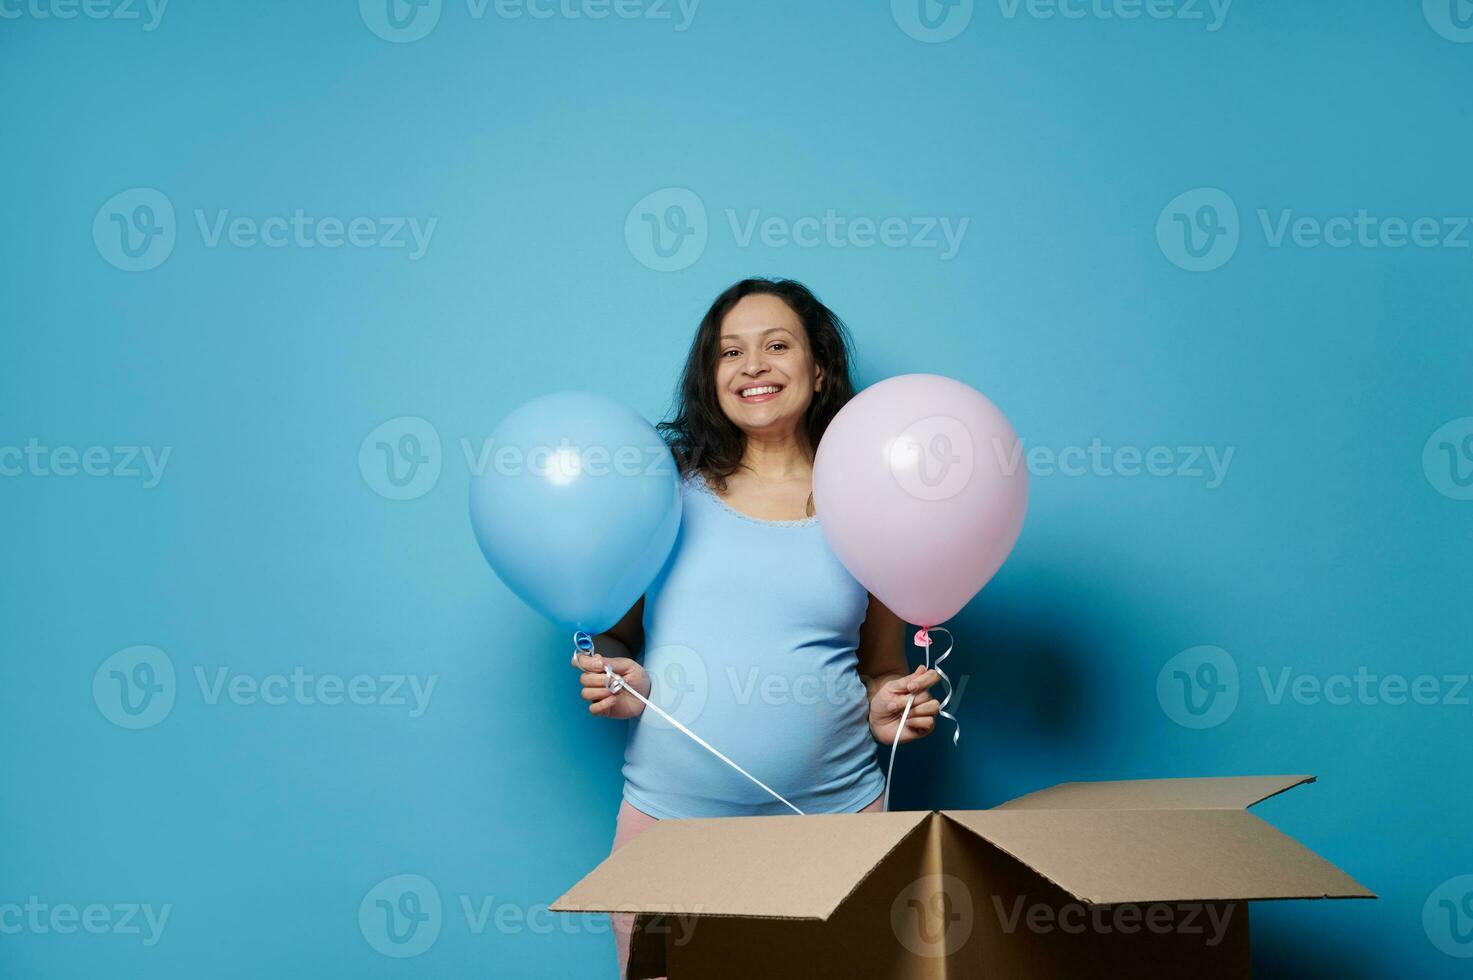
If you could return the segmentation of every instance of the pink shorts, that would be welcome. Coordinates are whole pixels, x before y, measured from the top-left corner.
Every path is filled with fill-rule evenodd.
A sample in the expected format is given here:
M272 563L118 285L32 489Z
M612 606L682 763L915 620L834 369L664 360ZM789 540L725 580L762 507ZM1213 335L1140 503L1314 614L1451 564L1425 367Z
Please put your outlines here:
M639 810L622 799L616 822L616 831L611 851L617 849L657 822L659 819ZM613 913L611 917L616 946L618 966L618 977L623 980L630 951L630 937L635 916L631 913ZM882 795L858 812L877 812L882 810L883 799Z

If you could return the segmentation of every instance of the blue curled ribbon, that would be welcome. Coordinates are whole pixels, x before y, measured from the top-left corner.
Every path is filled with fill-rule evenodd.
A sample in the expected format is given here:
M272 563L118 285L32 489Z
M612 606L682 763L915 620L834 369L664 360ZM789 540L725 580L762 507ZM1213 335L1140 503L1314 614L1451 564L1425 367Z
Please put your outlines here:
M573 659L576 666L576 658L578 653L591 654L595 653L595 646L592 636L585 631L580 630L575 632L573 637L575 649ZM625 682L605 663L605 671L606 685L608 689L616 693L622 690Z

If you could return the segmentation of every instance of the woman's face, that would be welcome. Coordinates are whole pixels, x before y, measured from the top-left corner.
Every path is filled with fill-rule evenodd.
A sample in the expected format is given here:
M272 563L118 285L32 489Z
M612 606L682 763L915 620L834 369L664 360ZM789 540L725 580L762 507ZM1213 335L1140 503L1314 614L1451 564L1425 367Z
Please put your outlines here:
M797 429L822 379L814 363L801 320L781 298L768 294L752 294L743 298L723 317L716 372L718 399L724 414L745 433L780 433Z

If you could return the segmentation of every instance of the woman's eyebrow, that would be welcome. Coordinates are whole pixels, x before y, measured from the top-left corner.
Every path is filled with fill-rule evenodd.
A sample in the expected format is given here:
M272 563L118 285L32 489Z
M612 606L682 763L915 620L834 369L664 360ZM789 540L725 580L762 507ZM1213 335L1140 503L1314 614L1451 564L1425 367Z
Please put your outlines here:
M765 336L777 332L792 334L788 327L775 326L764 329L758 336ZM721 340L738 340L742 339L739 335L727 334L720 337Z

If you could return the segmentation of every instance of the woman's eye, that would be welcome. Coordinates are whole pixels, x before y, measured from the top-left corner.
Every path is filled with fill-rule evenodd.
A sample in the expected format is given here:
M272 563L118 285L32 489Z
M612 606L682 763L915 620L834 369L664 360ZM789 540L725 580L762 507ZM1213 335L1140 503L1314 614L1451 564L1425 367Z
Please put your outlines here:
M724 357L733 354L740 353L735 349L730 349L722 353Z
M782 342L775 342L770 346L774 348L786 349L787 345Z

